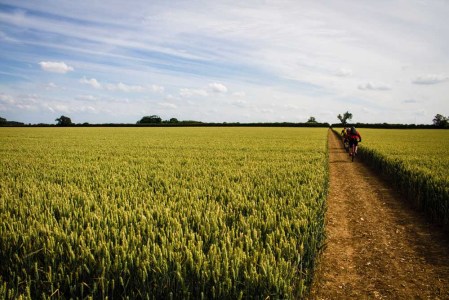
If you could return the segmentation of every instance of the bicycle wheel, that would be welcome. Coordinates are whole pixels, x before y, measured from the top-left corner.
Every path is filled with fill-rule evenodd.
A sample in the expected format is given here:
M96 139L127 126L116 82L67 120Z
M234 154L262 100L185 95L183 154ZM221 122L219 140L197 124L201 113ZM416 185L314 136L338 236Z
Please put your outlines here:
M353 145L351 151L352 149L352 152L351 159L353 163L356 154L355 151L355 145Z

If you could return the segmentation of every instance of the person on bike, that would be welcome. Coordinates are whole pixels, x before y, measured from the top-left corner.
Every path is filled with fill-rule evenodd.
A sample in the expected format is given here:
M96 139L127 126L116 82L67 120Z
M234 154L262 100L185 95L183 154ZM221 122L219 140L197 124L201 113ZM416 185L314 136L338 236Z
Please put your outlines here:
M349 128L343 128L340 134L344 143L345 139L346 140Z
M350 128L348 127L346 127L342 129L341 133L340 133L345 150L348 151L349 149L349 143L348 139Z
M356 129L355 127L351 127L348 134L349 146L349 150L350 148L349 154L350 156L358 154L357 153L358 143L362 141L361 135L360 134ZM354 145L355 146L354 151L354 153L352 153L353 151L352 149Z

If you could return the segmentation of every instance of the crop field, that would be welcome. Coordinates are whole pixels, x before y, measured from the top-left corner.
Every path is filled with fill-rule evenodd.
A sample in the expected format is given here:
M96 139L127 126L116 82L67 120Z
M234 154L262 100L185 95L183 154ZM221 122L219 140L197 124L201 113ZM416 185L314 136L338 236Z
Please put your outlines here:
M306 292L312 277L315 258L324 241L324 215L328 181L327 128L20 128L0 128L0 298L145 298L183 299L299 298Z
M449 130L402 130L380 129L360 129L363 140L360 149L361 158L369 161L373 166L391 178L396 186L416 205L423 210L435 221L445 226L449 226Z

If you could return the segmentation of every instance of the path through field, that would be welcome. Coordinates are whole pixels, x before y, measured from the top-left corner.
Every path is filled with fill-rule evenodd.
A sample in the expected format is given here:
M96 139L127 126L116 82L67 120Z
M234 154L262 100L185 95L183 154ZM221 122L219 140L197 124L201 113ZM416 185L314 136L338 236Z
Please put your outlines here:
M312 299L449 299L449 238L441 230L427 223L421 215L413 211L389 185L371 170L358 161L352 163L337 137L329 130L330 189L328 201L327 222L328 242L318 269L316 279L310 297Z

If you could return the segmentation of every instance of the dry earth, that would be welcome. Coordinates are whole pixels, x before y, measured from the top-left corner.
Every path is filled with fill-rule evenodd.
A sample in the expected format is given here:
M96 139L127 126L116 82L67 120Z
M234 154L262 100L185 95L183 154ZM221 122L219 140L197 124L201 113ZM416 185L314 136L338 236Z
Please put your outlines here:
M310 295L310 299L449 299L449 235L440 228L428 223L422 215L414 211L387 182L359 161L352 162L344 150L338 137L329 130L329 152L330 186L326 219L327 225L327 244L318 267L314 284Z

